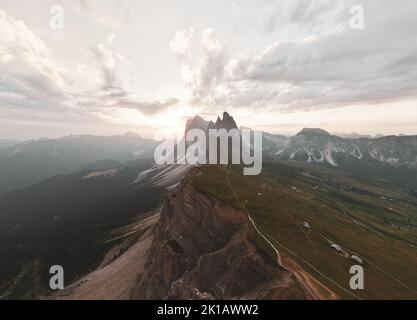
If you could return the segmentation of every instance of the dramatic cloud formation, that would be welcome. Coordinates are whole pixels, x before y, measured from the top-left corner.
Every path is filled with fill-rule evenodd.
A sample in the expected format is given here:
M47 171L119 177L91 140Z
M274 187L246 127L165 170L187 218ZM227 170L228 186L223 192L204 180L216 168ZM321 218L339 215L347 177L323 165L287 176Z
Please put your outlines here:
M34 110L34 112L51 112L55 111L62 116L67 112L81 112L87 115L100 115L102 109L106 112L110 109L117 113L117 108L134 109L145 115L157 114L178 103L178 99L172 98L160 100L156 99L148 100L142 99L124 89L117 73L118 65L124 63L124 57L119 53L111 48L115 35L111 33L107 38L107 44L100 44L91 49L100 71L101 77L96 77L85 72L83 65L79 65L78 70L71 72L62 65L58 61L44 43L31 32L24 22L16 20L5 12L0 10L0 77L0 104L3 109L16 109Z
M204 30L202 36L203 56L198 65L187 74L185 78L191 91L192 102L198 104L247 108L277 108L281 110L292 111L299 109L330 108L361 103L375 103L417 96L417 42L412 40L417 29L416 4L411 1L402 2L400 8L398 3L381 4L375 1L364 2L366 27L362 30L352 30L349 26L349 6L340 6L340 2L331 1L309 2L303 1L297 4L289 15L294 24L306 25L317 31L298 39L272 43L264 49L251 53L231 53L216 38L213 30ZM316 27L323 24L324 17L333 23L333 28L324 30Z
M117 113L117 109L133 109L138 111L145 115L153 115L165 111L169 108L178 104L179 100L175 98L170 98L162 100L144 100L129 92L123 88L122 83L117 74L117 67L118 63L124 63L125 59L122 55L111 48L101 44L92 50L102 74L102 85L99 91L82 94L81 100L78 100L78 104L84 106L86 111L93 111L100 113L100 109L107 108L104 111L112 110ZM115 36L112 34L107 37L107 42L111 45Z
M3 0L0 17L0 138L14 138L14 131L23 133L30 138L40 127L51 136L78 129L83 132L106 132L115 126L131 131L133 126L159 128L172 125L181 128L186 117L199 113L209 118L227 109L242 124L274 131L295 131L304 126L320 126L329 130L343 128L348 132L356 130L372 133L415 133L417 90L417 43L414 38L417 27L417 3L413 0L384 1L374 0L232 0L198 0L190 2L156 0L151 2L128 0L110 0L105 2L61 0L66 23L63 31L49 28L49 7L57 3L51 0L40 2L29 0L24 5L13 0ZM349 24L355 13L353 5L363 9L364 29L352 29ZM387 117L391 110L397 110L395 116Z
M64 67L57 62L53 57L51 53L40 39L36 38L33 34L22 21L15 20L0 9L0 105L12 106L16 104L20 107L46 108L61 104L62 99L66 97L66 76L67 72Z

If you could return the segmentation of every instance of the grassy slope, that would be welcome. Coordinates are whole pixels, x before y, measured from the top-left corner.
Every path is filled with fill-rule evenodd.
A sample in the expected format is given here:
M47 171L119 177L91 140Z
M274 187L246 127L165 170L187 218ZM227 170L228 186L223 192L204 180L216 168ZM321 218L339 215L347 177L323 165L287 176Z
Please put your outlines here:
M310 274L336 292L344 299L417 299L417 249L409 246L417 243L417 199L409 191L381 182L368 182L357 180L342 172L336 170L313 166L305 166L287 162L283 163L265 163L263 173L256 177L243 176L241 167L234 167L230 176L231 183L239 198L238 203L226 180L226 169L221 166L208 166L201 169L203 174L196 177L193 183L196 187L240 208L246 207L259 228L266 234L283 255L291 257ZM349 268L356 263L331 249L329 241L340 245L349 255L356 254L365 260L365 290L352 291L349 287ZM252 239L275 259L275 253L265 240L255 234ZM301 225L305 221L310 224L311 230L306 229Z

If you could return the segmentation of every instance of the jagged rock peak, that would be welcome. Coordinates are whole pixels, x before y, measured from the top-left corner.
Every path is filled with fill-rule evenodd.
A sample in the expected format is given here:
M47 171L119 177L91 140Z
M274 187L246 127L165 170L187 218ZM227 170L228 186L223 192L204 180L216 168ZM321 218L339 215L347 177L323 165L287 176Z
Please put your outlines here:
M233 117L231 116L226 112L223 113L223 117L221 120L218 116L216 123L216 128L219 129L225 129L227 130L238 129L237 125Z
M229 112L223 112L223 120L228 120L229 119L233 120L233 116L232 118L228 113Z
M220 117L218 116L216 120L215 125L218 126L220 125L222 121Z
M186 131L187 131L194 128L199 128L204 130L211 129L225 129L227 130L238 129L237 125L233 117L231 116L226 112L223 113L223 118L217 117L216 122L210 121L206 121L202 118L200 116L196 116L187 120L186 127Z

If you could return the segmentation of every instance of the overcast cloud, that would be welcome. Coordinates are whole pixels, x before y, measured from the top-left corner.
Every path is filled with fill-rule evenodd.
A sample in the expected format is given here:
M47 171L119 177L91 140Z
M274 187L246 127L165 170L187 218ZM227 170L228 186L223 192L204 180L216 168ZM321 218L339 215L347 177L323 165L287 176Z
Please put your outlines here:
M412 133L412 121L417 122L416 102L417 98L417 4L414 0L384 1L299 0L199 1L191 3L184 1L108 1L104 4L93 0L61 1L65 16L65 30L52 30L49 25L51 1L3 1L0 7L0 137L11 138L13 129L24 130L24 136L36 136L36 127L52 127L44 133L53 136L71 131L95 133L100 126L119 130L149 127L179 126L187 116L197 113L210 116L225 110L235 114L241 124L276 131L294 131L303 126L314 125L353 131L359 130L375 133ZM354 30L348 26L353 15L350 11L355 4L364 8L364 29ZM350 117L351 125L338 119L347 110L358 110L368 122ZM388 109L402 113L404 117L392 117L391 122L374 116L376 111L385 114ZM61 124L66 130L56 130Z
M251 52L229 53L226 46L217 40L213 30L203 30L202 35L203 57L198 64L186 78L191 91L193 102L197 104L228 106L243 108L277 108L290 112L298 109L321 108L325 109L360 103L365 104L404 99L417 96L417 41L415 41L417 26L417 4L412 1L388 2L383 4L379 1L365 1L365 28L361 30L350 30L348 23L350 18L345 6L350 1L301 1L290 14L291 23L305 25L316 31L300 39L274 42L264 48ZM322 30L319 26L323 24L323 19L329 19L332 23ZM351 1L351 5L359 3Z

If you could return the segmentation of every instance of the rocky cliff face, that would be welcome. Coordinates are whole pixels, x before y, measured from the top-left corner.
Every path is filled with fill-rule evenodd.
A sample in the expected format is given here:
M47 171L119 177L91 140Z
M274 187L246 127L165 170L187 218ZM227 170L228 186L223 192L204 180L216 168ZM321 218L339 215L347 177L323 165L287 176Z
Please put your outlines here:
M215 123L214 124L211 120L207 127L210 129L217 129L217 130L221 129L225 129L228 131L229 131L233 129L238 129L237 125L233 117L231 116L226 112L223 113L223 118L218 117Z
M216 122L211 121L207 121L200 117L201 116L196 116L187 120L186 124L185 133L192 129L200 129L204 131L208 131L210 129L218 129L216 130L224 129L227 131L234 129L238 129L237 125L233 117L224 111L222 119L218 115Z
M280 266L270 258L265 255L249 241L250 223L245 213L227 205L196 190L190 183L193 174L197 174L196 168L177 193L168 200L162 210L159 224L155 230L154 237L145 266L145 273L133 292L133 298L140 299L206 299L261 298L266 297L271 291L278 290L281 298L308 298L292 273Z

